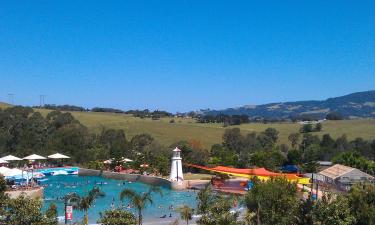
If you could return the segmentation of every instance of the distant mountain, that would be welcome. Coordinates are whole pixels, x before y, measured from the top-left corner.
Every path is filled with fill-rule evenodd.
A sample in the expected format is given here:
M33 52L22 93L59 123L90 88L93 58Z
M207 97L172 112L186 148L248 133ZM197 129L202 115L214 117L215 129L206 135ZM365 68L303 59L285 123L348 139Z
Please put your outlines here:
M232 115L239 115L244 114L254 118L257 117L269 119L285 119L292 118L311 117L321 119L325 117L330 112L335 112L341 114L343 118L362 118L375 117L375 90L371 91L359 92L339 97L331 98L320 101L313 101L315 100L307 101L285 102L257 105L249 105L236 108L230 108L222 110L207 110L202 113L206 115L215 115L219 114Z

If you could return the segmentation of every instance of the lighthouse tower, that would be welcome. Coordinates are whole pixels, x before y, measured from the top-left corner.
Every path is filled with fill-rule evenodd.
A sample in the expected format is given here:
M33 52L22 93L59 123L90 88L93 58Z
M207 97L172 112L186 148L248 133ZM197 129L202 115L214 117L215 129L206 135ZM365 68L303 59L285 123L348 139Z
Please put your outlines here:
M173 151L173 155L171 159L171 170L169 180L171 181L175 181L180 182L184 181L182 169L182 159L180 154L181 152L181 150L176 147Z

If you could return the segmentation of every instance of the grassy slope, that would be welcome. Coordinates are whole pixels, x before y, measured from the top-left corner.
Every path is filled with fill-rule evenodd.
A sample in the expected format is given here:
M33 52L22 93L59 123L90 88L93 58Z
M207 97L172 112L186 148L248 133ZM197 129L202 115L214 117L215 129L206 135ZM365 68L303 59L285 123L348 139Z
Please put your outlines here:
M221 138L225 129L219 124L202 124L196 123L191 119L184 119L176 118L174 123L169 123L171 118L164 118L160 120L154 121L150 119L142 119L133 117L129 115L108 113L76 112L71 112L74 116L90 129L95 132L99 132L102 127L120 129L124 129L128 138L141 133L148 133L163 144L168 145L180 140L188 140L193 139L200 140L203 145L208 148L215 143L221 143ZM356 137L362 137L365 139L375 139L375 119L367 119L365 120L355 120L333 121L328 121L323 124L323 131L315 134L321 135L325 133L330 133L334 138L346 133L349 139L353 139ZM300 125L292 123L260 124L246 124L232 127L238 127L242 130L244 134L250 132L260 132L269 127L273 127L280 131L280 143L288 143L287 137L291 133L298 132ZM49 110L42 110L36 109L45 116Z
M219 124L202 124L196 123L191 119L184 119L176 118L174 123L169 123L171 118L164 118L160 120L154 121L150 119L142 119L133 117L129 115L106 113L78 112L72 112L73 115L85 125L94 131L99 132L102 127L120 129L124 129L129 138L137 134L144 133L148 133L164 144L169 145L176 141L193 139L200 140L203 145L208 148L215 143L221 143L221 138L226 128ZM367 119L365 120L355 120L333 121L328 121L323 124L323 131L314 134L322 135L329 132L334 138L346 133L349 139L353 139L357 137L362 137L365 139L375 139L375 119ZM288 143L288 134L299 131L300 125L295 123L283 123L263 124L257 123L255 124L245 124L238 126L233 126L241 129L243 133L256 132L260 132L269 127L275 127L280 133L280 143ZM42 114L46 114L45 109Z

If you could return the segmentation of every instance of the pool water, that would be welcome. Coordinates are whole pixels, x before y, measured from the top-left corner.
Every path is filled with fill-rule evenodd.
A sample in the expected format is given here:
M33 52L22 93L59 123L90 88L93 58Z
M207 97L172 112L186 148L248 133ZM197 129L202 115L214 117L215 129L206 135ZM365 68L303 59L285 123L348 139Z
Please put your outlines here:
M89 210L89 223L96 223L100 217L99 213L104 211L113 207L122 207L126 208L129 203L129 199L124 199L124 201L120 201L119 196L120 192L125 188L131 189L139 193L147 192L151 186L143 183L135 182L132 183L125 181L106 179L101 177L91 176L87 176L83 177L75 175L60 175L56 176L50 176L40 182L45 185L44 194L44 203L43 210L47 209L52 202L58 206L58 213L59 217L64 217L64 202L60 199L66 195L66 194L74 192L80 195L85 195L95 186L99 187L106 195L103 197L96 199L95 203ZM186 204L192 207L196 207L196 193L193 191L175 191L162 187L163 196L162 197L157 193L153 193L153 205L148 205L143 214L145 220L150 220L165 215L169 216L170 212L174 218L178 218L179 216L174 210L169 209L169 205L173 205L174 209L181 205ZM82 222L84 212L74 210L72 222ZM133 207L130 211L136 214L136 211Z

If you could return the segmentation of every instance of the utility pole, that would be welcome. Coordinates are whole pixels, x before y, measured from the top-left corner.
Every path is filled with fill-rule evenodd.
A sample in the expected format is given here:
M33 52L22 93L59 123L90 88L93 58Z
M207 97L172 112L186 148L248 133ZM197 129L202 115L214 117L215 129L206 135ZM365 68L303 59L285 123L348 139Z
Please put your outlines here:
M14 94L12 93L8 93L8 103L14 105Z
M39 102L40 100L39 104L40 102L39 106L41 107L45 105L45 95L39 95Z

